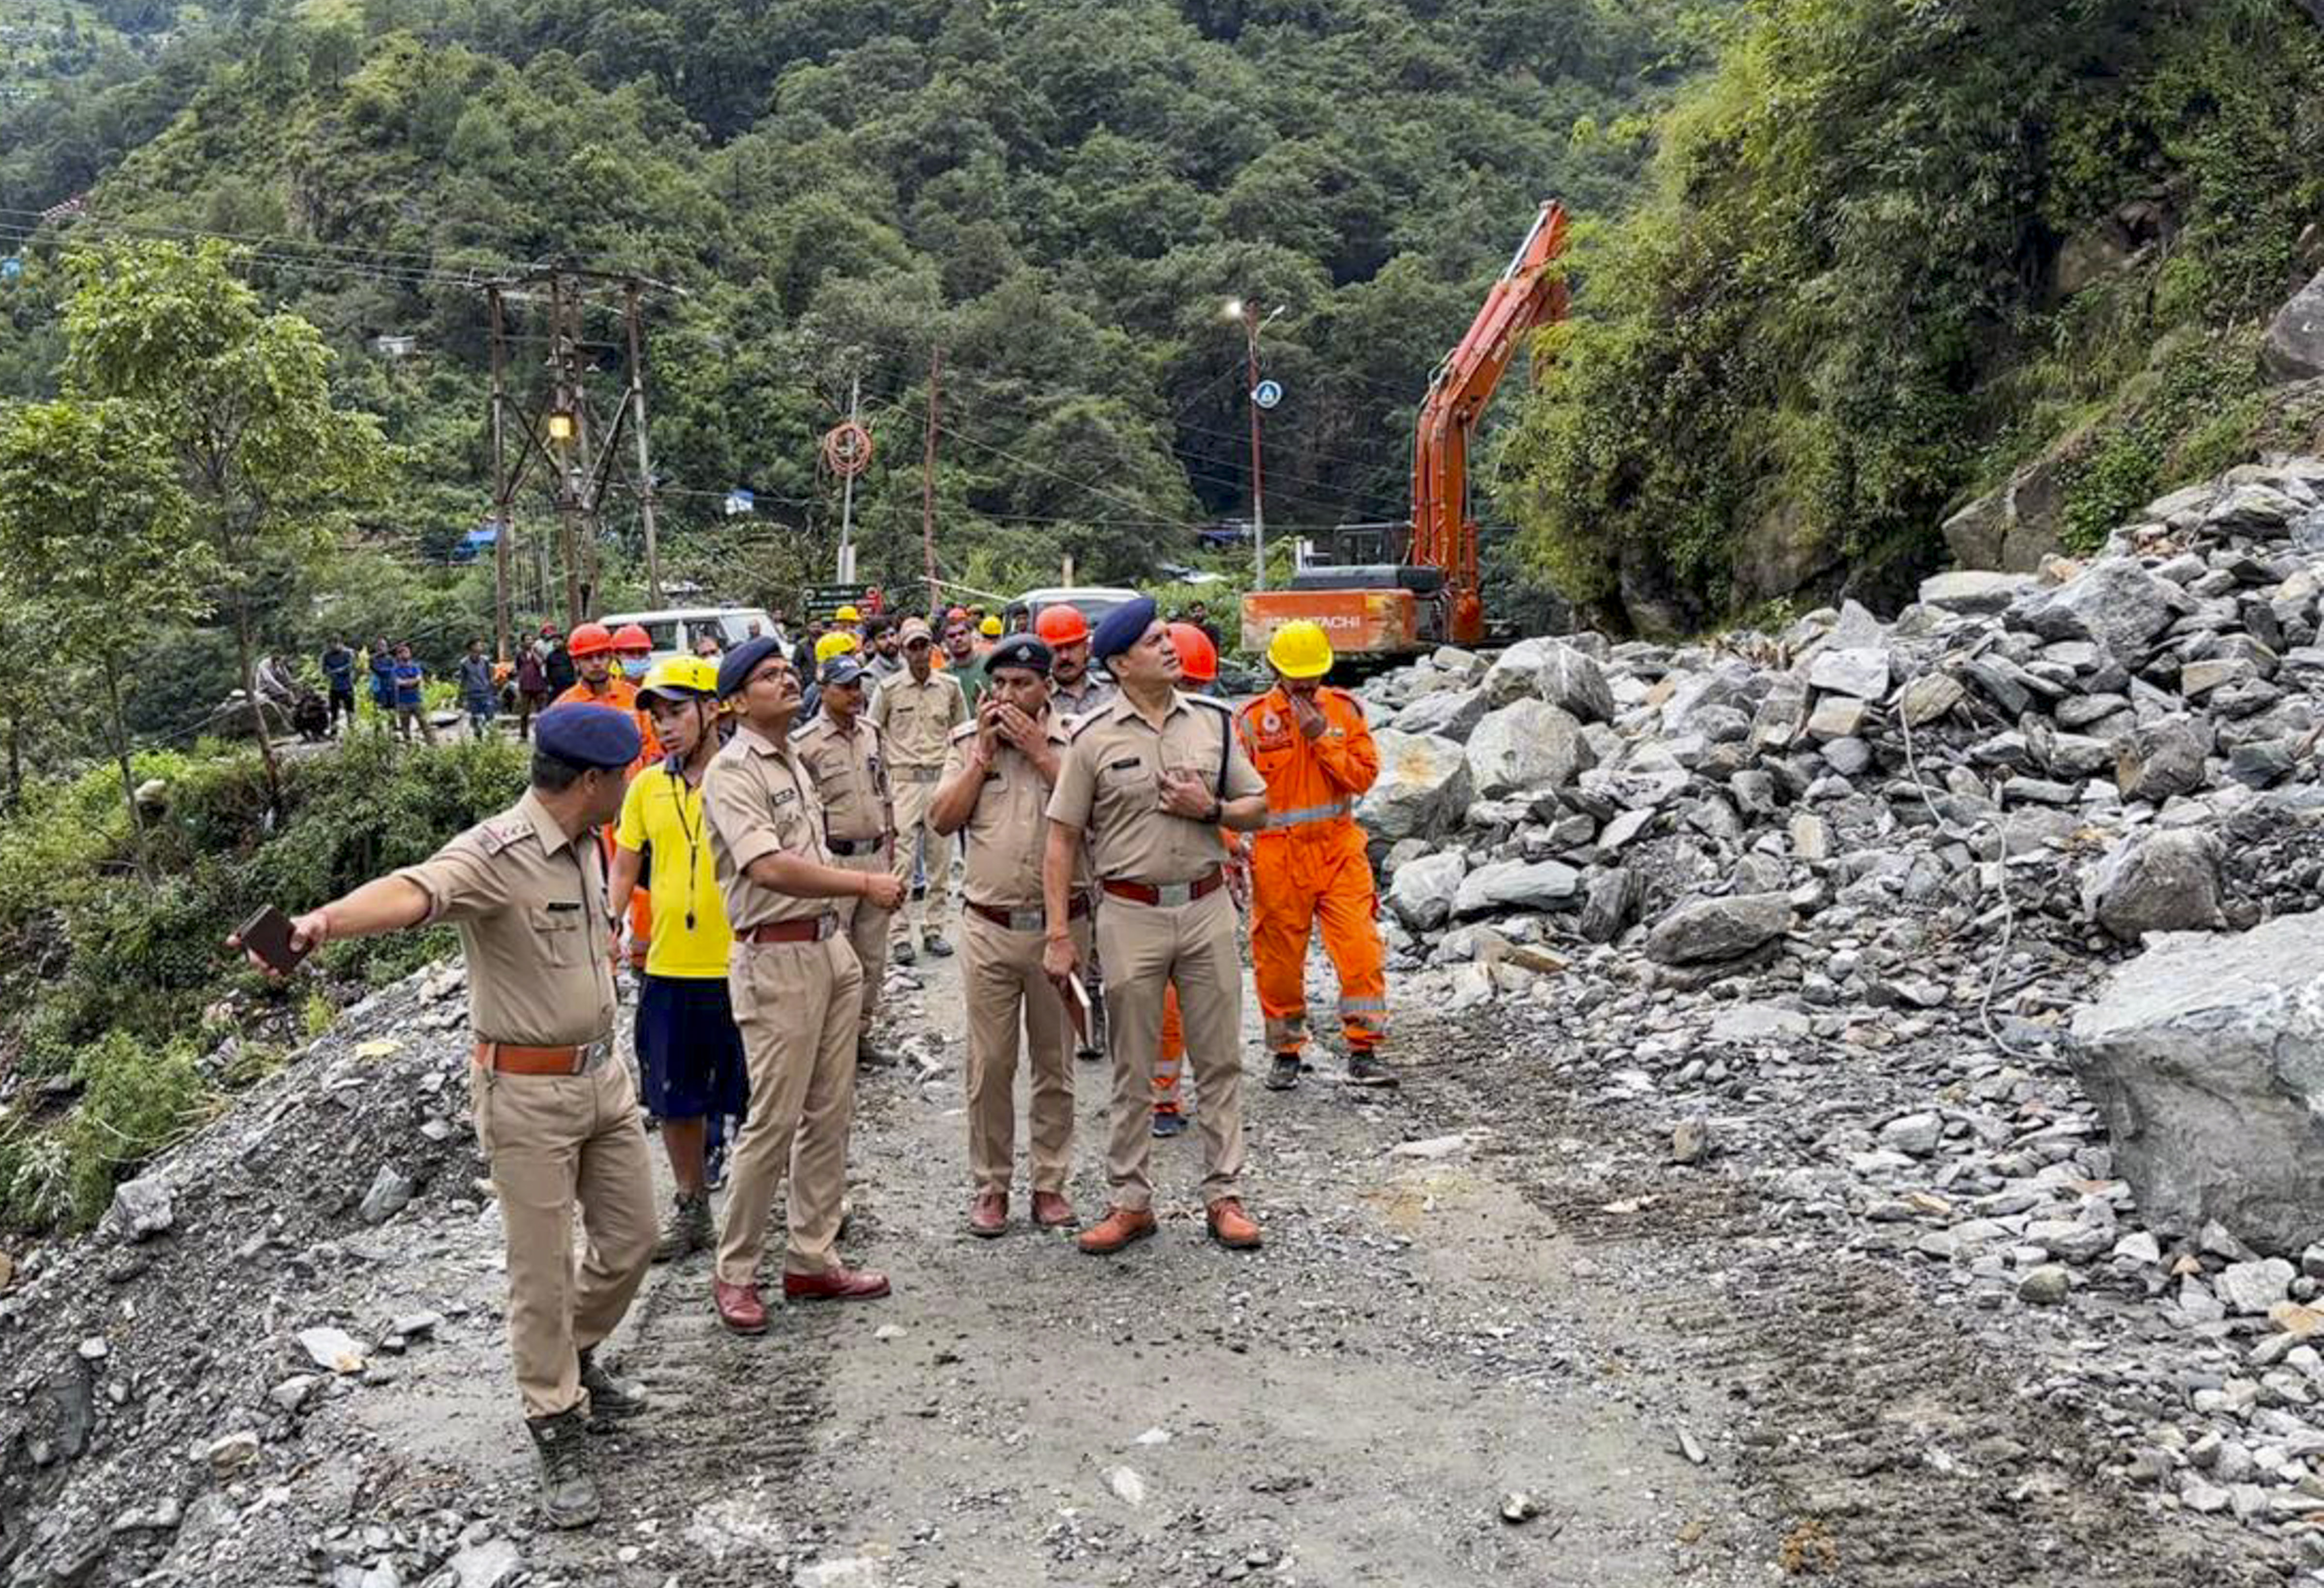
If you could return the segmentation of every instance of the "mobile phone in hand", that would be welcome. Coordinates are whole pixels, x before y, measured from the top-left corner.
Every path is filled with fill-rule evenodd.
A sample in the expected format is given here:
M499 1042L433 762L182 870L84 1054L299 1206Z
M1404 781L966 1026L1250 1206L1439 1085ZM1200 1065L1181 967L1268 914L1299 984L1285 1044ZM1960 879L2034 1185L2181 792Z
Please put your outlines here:
M278 974L288 975L306 958L306 949L292 947L290 920L278 909L271 904L263 907L238 928L235 936L243 947L254 954Z

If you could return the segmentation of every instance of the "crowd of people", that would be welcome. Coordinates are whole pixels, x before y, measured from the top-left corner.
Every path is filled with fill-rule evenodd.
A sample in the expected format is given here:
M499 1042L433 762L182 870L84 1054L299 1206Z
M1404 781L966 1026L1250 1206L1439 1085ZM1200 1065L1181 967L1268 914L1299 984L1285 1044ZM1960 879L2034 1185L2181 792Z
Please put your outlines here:
M1334 659L1320 627L1288 624L1269 643L1266 691L1238 706L1219 696L1217 635L1136 600L1092 624L1072 605L1047 606L1018 632L967 610L892 620L844 608L797 642L755 634L722 654L673 656L636 672L644 632L546 628L503 681L478 643L460 665L464 710L488 725L499 684L512 680L534 747L529 789L517 804L412 865L295 918L294 948L442 921L457 925L469 966L472 1110L506 1225L511 1353L550 1522L583 1526L598 1512L583 1432L648 1410L645 1396L595 1357L652 1263L711 1253L707 1301L727 1329L755 1335L770 1326L760 1269L782 1190L781 1297L788 1303L885 1297L889 1277L841 1257L857 1072L890 1061L877 1036L886 961L959 955L966 1016L966 1233L997 1240L1011 1229L1020 1073L1026 1081L1028 1220L1039 1230L1072 1230L1075 1055L1111 1062L1102 1214L1077 1231L1080 1251L1106 1257L1155 1233L1150 1141L1197 1129L1206 1232L1222 1248L1250 1250L1264 1239L1244 1200L1241 938L1246 917L1272 1088L1295 1088L1307 1066L1306 956L1316 927L1334 965L1350 1083L1392 1086L1375 889L1353 807L1378 774L1378 757L1357 698L1323 682ZM621 965L636 970L637 1084L613 1056ZM379 645L364 665L387 682L401 717L410 650ZM676 1194L658 1214L641 1123L656 1121ZM336 711L359 665L345 645L325 653ZM962 845L957 918L951 908L954 841Z

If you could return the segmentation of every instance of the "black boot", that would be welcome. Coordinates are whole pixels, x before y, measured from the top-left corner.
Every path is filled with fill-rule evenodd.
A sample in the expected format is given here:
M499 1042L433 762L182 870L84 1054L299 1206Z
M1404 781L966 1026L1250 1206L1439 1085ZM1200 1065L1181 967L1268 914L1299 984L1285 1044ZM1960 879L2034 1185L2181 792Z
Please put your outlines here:
M600 1514L600 1500L585 1456L586 1422L578 1407L555 1416L526 1419L529 1432L535 1445L540 1476L541 1509L549 1525L562 1529L593 1525Z
M590 1425L599 1428L612 1422L634 1417L650 1408L650 1400L636 1384L618 1378L595 1362L594 1346L578 1351L580 1381L590 1399Z

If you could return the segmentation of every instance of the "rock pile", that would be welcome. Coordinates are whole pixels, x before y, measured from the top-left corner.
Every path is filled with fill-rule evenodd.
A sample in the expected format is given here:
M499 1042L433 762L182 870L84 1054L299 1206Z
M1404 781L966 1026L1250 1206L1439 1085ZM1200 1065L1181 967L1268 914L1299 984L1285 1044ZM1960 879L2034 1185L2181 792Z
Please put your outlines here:
M2314 751L2324 732L2324 458L2249 467L2156 502L2085 563L2050 562L2040 574L1941 574L1890 623L1850 604L1766 633L1679 647L1577 636L1523 642L1497 657L1445 650L1369 689L1384 773L1362 809L1383 874L1384 924L1408 1002L1456 1007L1501 1000L1514 1039L1547 1053L1577 1096L1668 1134L1674 1161L1749 1179L1764 1201L1750 1227L1903 1262L2028 1364L2027 1393L2102 1413L2126 1434L2120 1473L2162 1508L2228 1514L2324 1556L2324 1208L2308 1110L2324 1078L2307 1051L2324 986L2304 968L2323 944L2324 798ZM2242 1138L2234 1099L2267 1097ZM2167 936L2106 989L2150 933Z

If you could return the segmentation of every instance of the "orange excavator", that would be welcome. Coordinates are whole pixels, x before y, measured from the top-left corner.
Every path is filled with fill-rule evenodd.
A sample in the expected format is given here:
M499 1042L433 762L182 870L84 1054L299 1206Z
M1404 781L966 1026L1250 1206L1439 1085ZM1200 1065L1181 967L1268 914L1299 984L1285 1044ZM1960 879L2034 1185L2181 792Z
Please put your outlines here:
M1286 588L1246 594L1242 607L1242 648L1261 652L1277 626L1302 619L1323 624L1339 655L1357 660L1397 660L1443 643L1474 644L1487 638L1488 625L1480 583L1478 524L1471 511L1468 468L1471 435L1523 338L1536 328L1564 319L1569 299L1563 274L1554 268L1566 243L1567 217L1562 204L1546 202L1456 349L1434 372L1418 417L1414 452L1411 518L1405 523L1341 525L1327 559L1304 555Z

